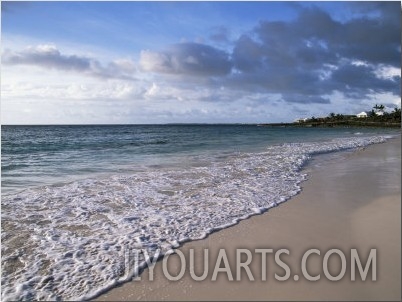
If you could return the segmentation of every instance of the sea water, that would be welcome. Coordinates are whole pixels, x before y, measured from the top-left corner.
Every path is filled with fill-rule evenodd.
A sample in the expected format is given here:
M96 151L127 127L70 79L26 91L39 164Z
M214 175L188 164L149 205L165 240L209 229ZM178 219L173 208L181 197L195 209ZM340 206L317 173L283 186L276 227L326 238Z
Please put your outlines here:
M128 275L125 271L125 253L129 250L140 250L168 252L186 241L204 238L212 232L232 225L253 215L261 213L289 199L300 191L300 183L307 178L301 167L314 155L343 150L350 150L385 141L400 132L389 129L259 127L257 125L116 125L112 126L2 126L1 168L2 172L1 225L2 247L2 300L31 300L88 299L122 282L129 280L138 270ZM139 266L143 266L145 259L140 257Z

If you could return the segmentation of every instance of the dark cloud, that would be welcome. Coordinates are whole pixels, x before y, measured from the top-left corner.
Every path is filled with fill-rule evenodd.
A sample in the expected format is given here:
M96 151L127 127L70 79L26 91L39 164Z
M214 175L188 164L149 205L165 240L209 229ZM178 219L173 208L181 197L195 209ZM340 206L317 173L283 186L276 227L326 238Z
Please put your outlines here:
M255 70L260 69L263 63L263 56L262 45L256 42L247 35L242 35L238 40L235 45L233 52L232 58L234 63L234 67L239 70L243 72L251 72Z
M399 95L400 77L398 80L394 79L383 79L379 78L375 75L375 71L372 66L358 65L360 66L352 65L345 65L333 72L331 81L333 88L343 92L350 97L358 98L363 96L367 97L372 92L382 93L391 92L396 95Z
M400 34L400 29L398 26L399 32L396 31L397 27L389 23L384 24L380 21L376 21L361 19L363 20L355 20L344 25L343 31L344 33L342 38L338 37L332 40L329 45L342 56L353 59L362 60L372 64L387 64L392 65L395 67L400 67L400 51L399 51L401 39Z
M228 82L239 89L242 85L248 89L261 89L268 92L281 93L286 101L290 102L321 103L328 103L329 100L320 96L330 94L335 91L343 92L347 96L355 98L363 98L372 93L390 92L396 95L400 95L400 77L386 78L377 76L375 71L382 66L394 67L400 69L401 60L400 47L401 40L400 33L400 4L395 2L372 5L363 5L364 10L373 12L369 17L364 15L342 22L333 19L330 14L316 7L300 8L298 17L293 21L289 22L279 21L261 21L251 34L242 36L236 41L233 51L232 57L235 73L229 77Z
M32 65L44 68L79 72L87 75L104 78L115 78L132 79L131 74L133 72L133 68L127 68L127 65L121 64L114 62L110 63L107 67L103 67L97 60L85 57L81 57L76 55L63 55L54 45L41 45L36 47L30 47L25 50L20 52L16 52L9 50L5 50L2 55L2 63L6 65Z
M162 73L186 75L197 76L220 76L228 74L230 71L232 66L229 58L229 54L223 51L207 45L195 43L182 43L171 46L167 51L161 52L144 51L141 53L140 64L145 71L158 72Z
M363 3L363 7L368 7L381 8L379 11L380 16L376 18L362 17L352 19L343 23L333 20L329 14L317 8L304 9L300 15L294 26L298 38L320 40L333 53L346 58L366 61L373 64L389 64L399 68L400 66L400 46L401 42L400 29L400 4L396 2L389 2L387 3L376 3L373 6Z
M346 2L352 9L355 13L359 13L363 15L378 14L382 20L388 23L393 23L396 25L400 25L400 19L397 13L398 11L401 12L401 7L399 2L390 3L389 1L361 1L357 2Z
M295 22L289 25L294 29L295 34L300 38L305 39L313 39L322 40L327 42L333 38L341 37L342 32L341 23L334 20L332 18L328 13L316 7L312 7L301 10L298 18Z

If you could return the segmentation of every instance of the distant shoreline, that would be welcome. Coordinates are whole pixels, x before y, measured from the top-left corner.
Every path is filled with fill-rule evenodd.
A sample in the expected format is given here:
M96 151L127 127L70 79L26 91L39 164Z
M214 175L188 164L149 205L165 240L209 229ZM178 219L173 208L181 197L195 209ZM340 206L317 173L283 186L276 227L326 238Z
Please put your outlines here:
M157 124L1 124L1 127L47 127L51 126L64 127L99 126L250 126L285 127L283 126L290 127L360 127L399 128L401 127L401 123L397 122L393 123L389 122L374 122L346 121L340 121L336 122L293 122L263 123L179 123Z
M401 123L384 122L354 121L335 121L327 122L305 122L283 123L267 123L259 124L256 126L271 127L300 127L304 128L313 127L326 127L324 128L333 127L368 127L391 128L401 128Z

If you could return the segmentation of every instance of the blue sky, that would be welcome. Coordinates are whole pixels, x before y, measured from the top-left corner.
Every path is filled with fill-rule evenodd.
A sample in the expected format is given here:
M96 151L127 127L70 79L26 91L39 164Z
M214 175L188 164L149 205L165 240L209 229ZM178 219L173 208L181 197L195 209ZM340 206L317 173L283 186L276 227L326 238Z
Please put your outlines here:
M251 123L291 121L299 117L328 115L331 111L351 114L370 109L376 103L384 103L388 108L400 107L400 2L2 2L2 47L1 118L3 124L164 123L180 122L225 123L230 122Z

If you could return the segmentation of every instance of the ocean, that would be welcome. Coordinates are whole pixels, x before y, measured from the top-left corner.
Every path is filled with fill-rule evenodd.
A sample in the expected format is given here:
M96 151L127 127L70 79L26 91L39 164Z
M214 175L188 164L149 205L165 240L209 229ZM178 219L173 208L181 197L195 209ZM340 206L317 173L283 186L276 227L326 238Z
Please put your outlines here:
M126 254L128 250L140 250L168 252L187 241L203 238L214 231L231 226L241 220L263 212L289 199L301 191L300 184L307 176L302 167L314 156L345 150L353 150L375 143L381 143L400 133L400 129L260 127L255 125L185 125L28 126L1 126L1 172L2 300L72 300L88 299L129 279L136 274L146 259L140 258L140 266L126 274Z

